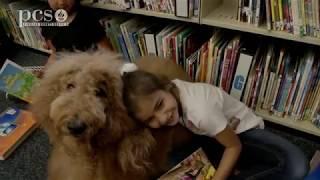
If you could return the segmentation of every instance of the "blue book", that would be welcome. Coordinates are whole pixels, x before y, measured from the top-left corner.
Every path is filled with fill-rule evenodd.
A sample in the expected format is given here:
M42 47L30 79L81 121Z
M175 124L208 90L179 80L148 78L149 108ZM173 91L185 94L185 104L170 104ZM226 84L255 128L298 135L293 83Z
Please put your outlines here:
M320 178L320 164L319 164L316 169L315 169L304 179L307 180L319 180Z
M293 78L293 67L292 69L293 64L291 60L291 58L290 54L286 54L288 55L285 58L285 64L284 68L283 77L281 81L281 85L280 86L278 95L275 106L275 110L278 112L284 112L285 108L285 104L287 99Z
M133 48L134 59L136 60L137 59L141 56L140 53L138 45L138 40L137 33L135 32L129 32L129 38L131 45Z
M120 34L118 36L119 43L122 51L122 53L124 56L126 61L129 62L130 62L130 58L127 50L126 44L125 44L123 36Z

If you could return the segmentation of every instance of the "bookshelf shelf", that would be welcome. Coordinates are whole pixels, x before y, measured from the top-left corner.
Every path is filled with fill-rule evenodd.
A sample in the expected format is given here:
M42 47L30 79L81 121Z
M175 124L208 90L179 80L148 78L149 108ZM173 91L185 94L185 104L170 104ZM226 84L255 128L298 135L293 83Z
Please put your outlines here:
M264 26L261 26L257 27L251 24L249 24L242 22L237 21L236 16L237 18L237 10L232 6L224 4L224 5L219 6L206 16L200 19L200 23L203 24L218 27L245 32L267 36L274 37L282 39L290 40L298 42L320 46L320 39L306 36L302 36L302 37L291 34L286 32L269 30Z
M51 51L43 48L40 48L29 46L18 41L14 41L14 43L19 44L19 45L27 47L35 50L43 52L49 54L51 54Z
M297 121L293 120L290 118L284 118L273 115L272 115L268 112L264 110L257 110L256 113L258 115L265 119L264 120L272 122L278 124L294 129L304 132L320 137L320 129L318 128L309 121L305 120L306 121Z
M82 3L84 6L96 8L103 9L120 12L124 12L128 13L141 15L148 16L157 17L162 18L175 20L194 23L199 23L199 18L194 18L196 17L190 18L185 18L177 17L173 14L163 13L164 12L149 11L144 9L140 9L132 8L128 10L125 10L120 8L116 5L110 4L92 3Z

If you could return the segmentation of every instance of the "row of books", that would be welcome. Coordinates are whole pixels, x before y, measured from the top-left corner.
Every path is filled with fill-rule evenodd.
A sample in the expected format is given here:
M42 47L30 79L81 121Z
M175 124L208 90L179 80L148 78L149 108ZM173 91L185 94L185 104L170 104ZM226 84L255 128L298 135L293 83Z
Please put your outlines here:
M19 17L18 10L29 10L31 11L37 9L41 9L44 7L42 3L33 3L26 1L16 1L8 4L7 5L1 4L0 9L0 22L2 22L2 25L7 33L7 35L13 39L14 41L18 43L29 47L33 47L38 49L42 49L46 46L45 40L41 35L41 31L40 27L34 26L24 26L20 27L19 24Z
M261 0L238 0L238 4L237 17L238 21L245 22L250 24L254 24L255 26L259 26L264 19L266 13L265 12L265 5L263 1ZM266 3L270 0L265 0L266 2Z
M162 13L175 14L176 16L189 18L192 17L199 17L200 0L96 0L98 1L92 0L84 0L84 2L104 4L114 4L118 5L123 8L128 9L133 8L140 9L144 9L149 11L164 12Z
M270 112L277 116L284 117L289 117L293 119L311 119L317 115L320 99L320 63L318 62L319 56L312 50L308 50L304 53L297 53L296 49L277 46L273 43L262 43L258 47L255 42L250 42L249 38L220 29L215 29L212 36L212 29L209 30L199 29L188 24L175 23L169 24L164 23L152 24L145 19L135 18L125 19L127 18L116 16L108 16L101 19L101 23L105 26L107 34L115 50L124 54L128 61L135 61L138 57L148 55L156 55L165 58L170 59L183 67L190 76L196 81L206 82L218 86L236 98L242 101L250 107L256 110L264 109Z
M267 46L262 46L257 49L251 48L246 48L245 38L241 38L241 36L235 36L222 30L216 30L210 39L213 30L182 23L159 22L155 23L150 19L138 17L129 18L124 16L111 15L104 17L100 20L113 47L117 51L123 53L127 61L134 61L141 56L150 55L155 55L173 60L184 68L188 73L192 77L196 80L210 83L220 87L249 106L255 109L265 109L279 116L292 117L295 119L309 119L315 115L317 111L319 98L319 79L315 73L319 71L317 60L308 60L317 58L314 52L310 51L304 55L296 55L289 49L279 47ZM40 34L32 37L33 41L28 39L22 29L20 37L23 37L24 42L34 42L42 38ZM11 9L20 5L10 3ZM240 77L236 76L238 71L245 74ZM241 63L242 59L251 59ZM310 79L314 79L313 83L308 83ZM31 47L38 47L32 44Z
M193 26L189 24L163 22L153 23L151 19L141 19L140 17L128 18L121 16L107 16L100 19L101 24L105 27L106 34L115 50L123 53L127 61L133 61L141 56L150 55L156 55L165 58L173 59L178 64L182 64L187 57L195 51L209 38L211 31L206 28L201 28Z
M187 65L185 69L194 80L214 84L255 110L266 110L275 115L281 117L287 117L297 120L308 120L313 119L316 121L319 112L320 102L320 67L319 56L312 50L307 50L302 53L293 48L288 48L276 46L272 43L263 43L258 46L253 42L246 41L247 38L242 38L242 36L231 36L218 30L213 35L208 42L202 45L202 47L188 58L186 60Z
M258 26L261 22L265 21L269 30L274 30L283 31L297 35L302 36L320 37L320 29L319 6L319 0L258 0L238 0L238 20L244 22Z

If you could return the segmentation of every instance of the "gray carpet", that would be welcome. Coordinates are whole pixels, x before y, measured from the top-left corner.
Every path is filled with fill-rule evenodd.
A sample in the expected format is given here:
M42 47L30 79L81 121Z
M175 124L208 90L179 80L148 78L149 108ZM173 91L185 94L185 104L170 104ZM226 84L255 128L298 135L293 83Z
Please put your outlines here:
M38 129L25 141L20 145L8 159L4 161L0 161L0 179L3 180L45 180L47 176L46 173L47 162L49 149L48 139L46 134L42 131Z
M21 144L8 159L4 161L0 161L0 180L42 180L46 179L46 169L48 157L48 154L50 147L47 136L43 131L38 129ZM314 137L308 136L304 134L284 128L278 125L267 123L268 129L288 139L292 142L300 147L306 154L310 159L316 149L320 149L319 137ZM19 64L27 66L32 65L40 65L44 63L47 58L46 56L22 47L17 47L14 52L12 52L10 58ZM15 101L8 99L6 99L4 94L0 92L0 111L4 110L7 106L17 106L21 107L25 105Z

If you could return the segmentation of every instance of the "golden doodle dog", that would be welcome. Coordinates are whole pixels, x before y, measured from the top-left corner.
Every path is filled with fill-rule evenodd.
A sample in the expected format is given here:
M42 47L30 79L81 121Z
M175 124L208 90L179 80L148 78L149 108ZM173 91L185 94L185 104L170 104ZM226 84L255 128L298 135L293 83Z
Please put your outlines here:
M122 101L122 83L120 69L124 63L121 56L108 52L98 52L65 54L58 62L50 66L44 77L34 91L32 109L35 117L48 135L53 147L50 156L48 167L48 180L140 180L155 178L167 169L168 154L173 146L187 139L189 135L187 131L178 126L173 128L154 130L149 129L140 124L129 117ZM141 69L171 78L187 79L186 74L173 63L169 61L165 61L155 57L145 57L138 61L137 65Z

